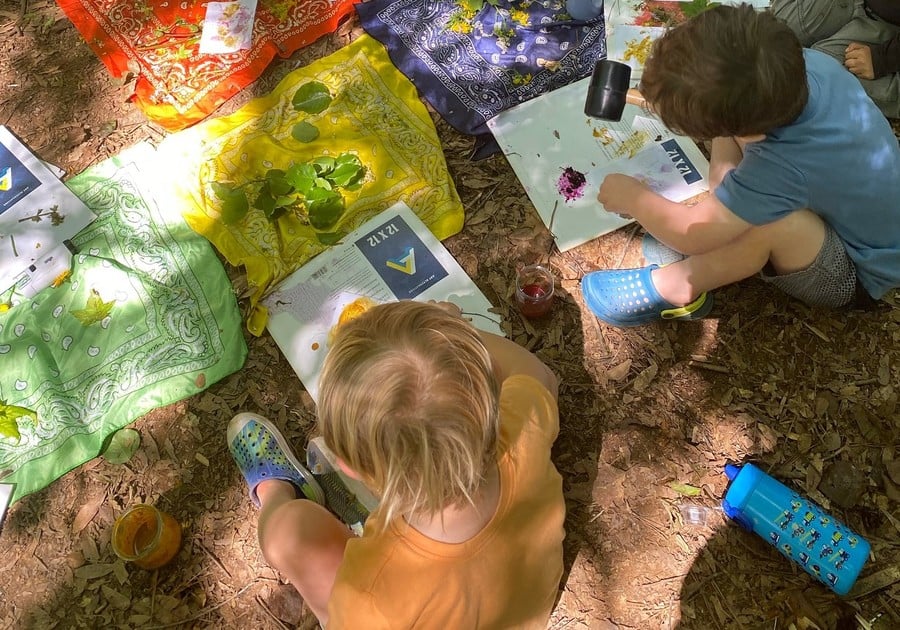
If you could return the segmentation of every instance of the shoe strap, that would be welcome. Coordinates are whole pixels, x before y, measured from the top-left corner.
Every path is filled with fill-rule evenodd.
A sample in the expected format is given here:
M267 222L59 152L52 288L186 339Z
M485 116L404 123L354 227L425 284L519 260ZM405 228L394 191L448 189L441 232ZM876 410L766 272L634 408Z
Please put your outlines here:
M706 292L704 292L694 301L684 306L670 309L664 309L660 311L660 316L664 319L669 319L688 318L694 313L702 307L706 300L707 296Z

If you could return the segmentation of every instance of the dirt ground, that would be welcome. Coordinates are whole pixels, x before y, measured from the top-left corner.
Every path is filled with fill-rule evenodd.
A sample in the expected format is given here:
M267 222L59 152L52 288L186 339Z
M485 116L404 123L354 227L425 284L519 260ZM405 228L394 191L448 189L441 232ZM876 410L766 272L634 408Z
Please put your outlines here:
M900 301L896 292L874 312L830 312L808 309L751 280L718 292L712 318L701 321L616 330L595 320L583 306L577 281L588 270L639 265L639 235L630 227L560 255L503 155L475 163L467 159L474 143L434 116L450 169L467 211L466 226L445 244L502 314L509 336L542 357L561 376L561 432L553 454L567 495L566 573L550 628L566 629L885 628L900 628L900 407ZM248 338L249 355L245 368L199 395L148 414L134 423L143 443L131 462L116 466L96 458L12 507L0 537L0 628L313 628L317 624L296 595L265 562L256 545L256 516L224 443L225 424L237 410L255 411L271 417L297 444L305 441L314 423L314 406L270 337ZM156 143L166 134L126 101L132 86L112 79L53 1L0 0L0 118L42 157L74 174L144 138ZM855 591L843 599L830 593L760 539L728 522L718 509L726 484L724 463L747 459L762 463L763 468L821 504L870 541L873 552ZM150 573L119 562L108 545L114 516L136 501L152 502L176 516L184 528L184 545L172 565ZM550 319L536 323L523 320L510 306L510 281L515 263L548 262L562 289ZM226 105L225 112L270 89L286 73L346 44L360 32L353 21L289 59L275 62L264 77ZM709 508L706 523L685 523L680 509L694 505ZM699 489L699 496L686 496L677 483ZM237 285L242 271L228 269Z

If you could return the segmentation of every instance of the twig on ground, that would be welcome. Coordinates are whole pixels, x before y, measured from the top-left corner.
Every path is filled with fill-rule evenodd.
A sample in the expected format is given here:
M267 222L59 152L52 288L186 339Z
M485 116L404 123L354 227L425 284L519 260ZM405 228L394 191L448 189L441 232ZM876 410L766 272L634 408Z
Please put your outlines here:
M214 605L202 609L195 614L185 619L161 625L145 627L145 630L160 630L183 625L196 620L213 611L229 603L240 596L258 582L256 578L236 592L228 598Z
M285 625L268 607L259 595L256 595L254 599L257 603L268 616L280 627L284 630L289 630L288 626Z
M24 26L23 24L24 18L27 12L28 4L28 0L20 0L20 7L18 19L16 25L20 35L24 34Z
M620 268L627 254L628 248L631 242L634 238L640 226L637 222L631 228L627 239L623 247L621 256L618 262L615 266L616 270Z
M154 613L156 592L157 588L158 574L158 570L154 570L151 579L151 592L150 607L149 616L152 620Z
M688 366L707 370L725 374L730 374L731 371L727 368L719 365L691 359L687 363Z
M553 233L553 228L559 200L555 200L553 209L551 213L550 221L548 223L548 231L555 242L556 236L554 232ZM552 252L552 245L551 250Z
M198 544L200 547L228 576L229 578L233 577L232 575L225 566L212 551L209 550L203 543L198 541Z

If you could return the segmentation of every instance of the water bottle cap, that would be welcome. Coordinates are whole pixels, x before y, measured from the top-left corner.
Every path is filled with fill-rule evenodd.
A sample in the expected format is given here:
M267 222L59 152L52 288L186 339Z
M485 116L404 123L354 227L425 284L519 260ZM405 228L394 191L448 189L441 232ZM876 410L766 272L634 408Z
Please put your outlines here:
M741 467L737 465L731 464L726 464L725 469L725 474L729 480L734 480L739 473L741 469Z

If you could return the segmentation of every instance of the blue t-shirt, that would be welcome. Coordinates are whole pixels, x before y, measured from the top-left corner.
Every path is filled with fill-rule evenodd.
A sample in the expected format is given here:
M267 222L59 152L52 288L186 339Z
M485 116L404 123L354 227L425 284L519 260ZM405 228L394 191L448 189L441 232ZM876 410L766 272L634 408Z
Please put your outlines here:
M747 145L743 159L736 168L727 174L715 192L718 199L737 216L754 225L770 223L798 209L809 208L835 229L856 266L858 279L870 295L879 300L888 290L900 286L900 146L884 116L862 89L857 79L833 58L821 52L804 49L809 91L809 102L795 122L767 133L765 140Z

